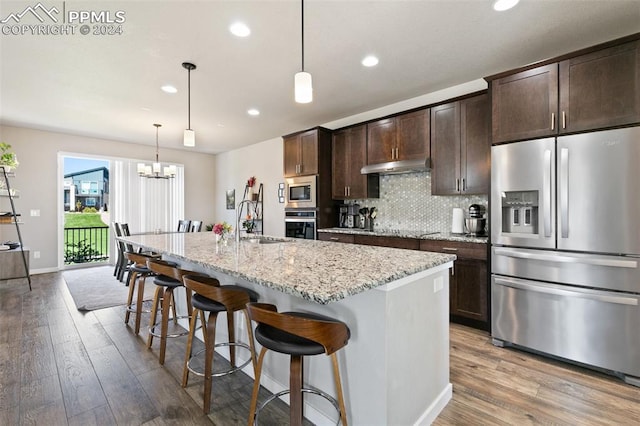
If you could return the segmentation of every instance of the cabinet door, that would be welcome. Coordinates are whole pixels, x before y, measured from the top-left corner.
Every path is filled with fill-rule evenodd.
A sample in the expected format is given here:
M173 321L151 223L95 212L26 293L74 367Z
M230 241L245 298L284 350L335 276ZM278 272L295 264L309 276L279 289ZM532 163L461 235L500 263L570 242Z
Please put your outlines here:
M461 169L460 174L462 179L461 186L462 192L466 194L488 194L490 179L490 150L491 144L489 131L490 121L489 96L486 94L460 101L461 129Z
M347 198L356 199L369 198L368 187L368 176L360 173L361 168L366 165L367 157L367 140L366 125L361 125L350 129L349 138L348 180L349 193Z
M297 134L292 136L286 137L283 139L284 161L284 177L290 177L297 176L298 172L299 158L299 149L298 138Z
M395 157L395 150L397 146L396 137L396 118L388 118L367 124L367 164L375 164L393 161Z
M465 259L457 259L454 263L454 268L450 277L450 314L484 322L488 322L488 294L487 265L485 261Z
M640 122L640 40L566 60L560 63L560 118L559 127L561 133L596 129Z
M431 152L432 164L431 176L432 194L438 195L460 194L460 116L459 101L431 108Z
M398 160L425 159L429 157L430 153L430 142L429 138L430 132L429 123L429 109L424 109L396 117L397 128Z
M300 164L299 171L299 175L313 175L318 174L318 137L317 130L310 130L299 135Z
M491 81L492 105L492 119L493 143L549 136L557 133L558 90L558 64L550 64Z
M349 162L349 137L350 129L346 129L340 131L334 132L332 136L332 199L345 199L347 196L348 176L347 178Z

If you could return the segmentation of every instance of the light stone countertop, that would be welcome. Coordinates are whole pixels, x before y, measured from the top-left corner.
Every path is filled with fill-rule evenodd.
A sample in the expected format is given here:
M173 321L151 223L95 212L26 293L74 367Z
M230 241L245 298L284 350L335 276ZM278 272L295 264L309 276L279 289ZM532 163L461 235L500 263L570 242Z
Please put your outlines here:
M118 238L128 243L193 263L212 270L212 276L218 271L321 304L328 304L416 273L436 267L455 260L455 255L411 250L298 239L289 239L270 237L261 237L281 242L265 244L253 243L243 239L237 249L234 239L230 238L227 245L217 244L213 232L173 233L138 235Z
M488 240L488 236L473 236L469 234L456 234L449 232L429 232L402 230L381 230L367 231L363 229L355 228L325 228L323 229L318 229L318 233L332 233L341 234L362 235L377 236L420 239L429 240L437 240L487 244Z

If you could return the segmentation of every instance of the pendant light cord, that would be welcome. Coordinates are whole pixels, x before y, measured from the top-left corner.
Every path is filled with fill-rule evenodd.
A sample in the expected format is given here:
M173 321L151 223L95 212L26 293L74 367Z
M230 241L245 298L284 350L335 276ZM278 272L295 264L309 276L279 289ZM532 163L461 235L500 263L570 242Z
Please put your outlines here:
M191 130L190 121L190 79L190 75L191 69L188 69L188 130Z
M302 60L302 72L304 72L304 0L301 0L301 29L302 49L302 56L301 54Z

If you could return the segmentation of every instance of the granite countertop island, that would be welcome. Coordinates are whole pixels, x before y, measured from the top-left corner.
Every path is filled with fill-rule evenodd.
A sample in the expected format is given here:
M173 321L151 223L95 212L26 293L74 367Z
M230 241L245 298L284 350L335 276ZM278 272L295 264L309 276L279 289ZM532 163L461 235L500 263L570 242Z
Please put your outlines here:
M216 243L214 234L201 232L136 235L120 238L125 242L240 278L321 304L327 304L432 268L454 261L455 255L358 245L346 246L326 242L286 238L260 237L261 243L243 239L237 248L234 238L230 238L227 245Z
M120 237L122 241L157 252L184 268L213 275L224 285L233 284L247 287L258 293L260 302L275 304L279 311L313 312L344 321L352 331L349 342L338 354L349 423L356 425L388 425L431 424L452 397L452 386L449 379L449 271L455 259L454 255L412 250L296 239L258 237L256 242L242 240L238 246L232 238L227 245L216 243L214 233L208 232L155 234ZM316 356L305 361L305 383L335 396L330 357ZM289 360L283 356L270 355L264 368L261 382L269 391L276 393L288 388ZM335 425L339 414L321 398L305 398L305 417L317 425ZM226 318L219 316L215 339L221 342L228 338ZM235 336L247 336L246 323L239 318L235 322ZM186 307L178 302L186 299L178 294L176 303L180 314ZM248 354L237 353L237 359L241 362L248 360ZM250 364L242 370L253 378L253 371ZM218 352L229 360L228 350L219 347Z

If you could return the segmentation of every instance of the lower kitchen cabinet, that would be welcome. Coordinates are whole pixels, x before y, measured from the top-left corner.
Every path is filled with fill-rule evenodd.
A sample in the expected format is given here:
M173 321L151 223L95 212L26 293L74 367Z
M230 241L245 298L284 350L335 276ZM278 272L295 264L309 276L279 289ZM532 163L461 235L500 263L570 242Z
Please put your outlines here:
M412 238L377 236L362 235L356 234L353 241L357 244L369 245L386 247L408 249L419 250L419 240Z
M325 233L319 231L318 236L318 240L325 241L329 241L347 243L354 243L354 235L352 234Z
M450 320L454 322L489 331L490 324L489 317L489 292L487 262L487 248L486 244L430 240L420 240L420 250L439 252L451 254L456 254L457 258L450 273Z
M413 238L369 235L318 232L318 240L387 247L455 254L457 258L450 273L450 321L488 331L490 327L489 310L489 285L487 259L487 244L441 240L424 240Z

